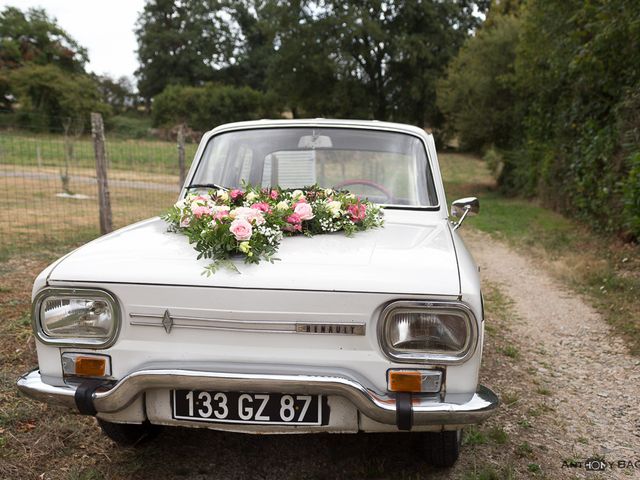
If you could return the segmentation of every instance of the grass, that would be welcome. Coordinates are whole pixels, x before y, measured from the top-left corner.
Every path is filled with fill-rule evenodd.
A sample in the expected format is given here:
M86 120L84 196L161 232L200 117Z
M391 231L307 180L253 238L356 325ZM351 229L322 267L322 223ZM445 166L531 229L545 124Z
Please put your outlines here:
M597 308L618 335L624 339L632 354L640 355L640 245L624 244L618 239L598 234L581 224L543 207L533 201L520 198L507 198L496 191L494 181L484 163L476 157L458 154L442 154L439 159L449 201L458 197L477 196L481 204L480 214L467 220L464 228L475 228L503 240L533 256L559 279L577 293L586 295L593 306Z
M528 457L533 453L533 449L529 443L525 441L525 442L521 443L516 449L516 453L521 457Z
M504 429L498 426L494 426L489 429L487 433L488 438L493 442L499 445L505 445L509 439L508 435Z
M519 395L515 392L503 392L501 396L501 400L504 405L510 406L518 402L519 398Z
M500 351L505 355L513 359L517 359L520 357L520 353L518 348L516 346L512 345L507 345L503 347L502 347Z
M99 233L98 195L92 142L85 138L75 141L73 159L65 166L65 146L61 136L28 134L2 131L0 137L0 245L0 258L5 258L15 249L39 248L42 244L57 244L72 241L78 238L86 240L96 237ZM110 138L107 142L111 167L109 171L109 188L114 229L161 213L176 200L179 187L176 147L174 143L155 141L135 141ZM64 193L81 194L84 198L70 198L59 195ZM68 177L67 183L63 182L62 177Z
M546 396L550 396L552 393L550 390L544 387L539 387L536 389L536 393L540 395Z
M151 173L178 174L178 159L176 143L157 140L126 139L115 136L107 136L107 155L112 169L121 170L138 170ZM0 134L0 164L62 168L65 163L65 142L62 134L36 134L25 132L3 130ZM89 134L72 140L74 155L69 165L73 168L95 168L94 146ZM197 145L188 142L185 146L185 159L188 167L194 157Z

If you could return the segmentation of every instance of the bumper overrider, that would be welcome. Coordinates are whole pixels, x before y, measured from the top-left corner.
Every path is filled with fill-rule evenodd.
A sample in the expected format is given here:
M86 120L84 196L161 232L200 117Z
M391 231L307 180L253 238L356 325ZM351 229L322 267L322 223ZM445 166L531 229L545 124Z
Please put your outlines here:
M79 385L54 386L44 382L38 369L21 376L17 383L18 389L27 396L39 401L73 408L83 414L114 413L124 409L146 390L155 389L181 389L278 393L337 395L347 398L364 415L383 424L396 425L403 430L409 430L414 425L460 425L480 423L490 416L500 403L497 397L490 389L480 385L474 394L446 394L443 399L439 396L381 393L365 386L359 381L346 375L263 374L215 372L179 369L149 369L133 372L115 383L95 380L87 380Z

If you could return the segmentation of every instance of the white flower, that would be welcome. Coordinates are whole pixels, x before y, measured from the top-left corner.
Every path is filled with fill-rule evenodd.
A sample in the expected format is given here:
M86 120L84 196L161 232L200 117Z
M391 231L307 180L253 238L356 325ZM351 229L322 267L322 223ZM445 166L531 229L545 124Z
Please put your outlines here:
M332 195L333 193L333 189L329 188L328 188L324 190L325 195L328 196Z
M294 200L304 197L304 195L303 191L299 190L294 190L291 195Z
M258 198L260 196L251 190L245 197L248 202L252 202Z
M229 200L229 198L228 193L224 190L221 189L217 191L217 198L225 202Z
M285 200L281 201L276 205L276 209L279 210L285 210L289 208L289 205Z
M327 206L333 217L338 217L340 214L341 207L342 205L340 201L332 201L327 203Z

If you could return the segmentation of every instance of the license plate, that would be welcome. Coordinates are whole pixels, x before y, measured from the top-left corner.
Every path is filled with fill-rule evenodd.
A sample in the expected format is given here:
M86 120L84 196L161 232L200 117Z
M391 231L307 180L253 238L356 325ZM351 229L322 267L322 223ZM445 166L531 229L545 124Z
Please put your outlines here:
M172 390L171 395L173 414L173 418L178 419L222 423L294 425L323 425L323 397L319 395L223 392L186 390Z

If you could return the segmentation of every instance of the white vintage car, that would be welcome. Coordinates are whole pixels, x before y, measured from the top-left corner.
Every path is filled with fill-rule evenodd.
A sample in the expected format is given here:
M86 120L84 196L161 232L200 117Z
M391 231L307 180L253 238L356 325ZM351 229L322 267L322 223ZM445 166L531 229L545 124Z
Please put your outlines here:
M56 261L38 276L33 287L33 325L40 368L21 376L17 387L29 397L96 416L105 434L120 444L135 444L160 426L196 427L247 433L396 432L424 437L425 459L436 466L451 466L458 457L462 427L484 421L499 406L496 394L478 383L483 341L484 319L478 269L456 230L465 215L478 212L475 197L454 202L452 212L458 222L450 221L433 138L418 128L391 122L320 120L264 121L225 124L204 135L180 196L210 188L237 188L247 181L255 185L295 188L313 184L347 190L384 206L384 226L349 237L341 233L283 238L275 263L250 265L234 259L239 273L224 268L211 276L202 275L207 260L199 258L185 236L169 231L164 220L154 217L101 237Z

